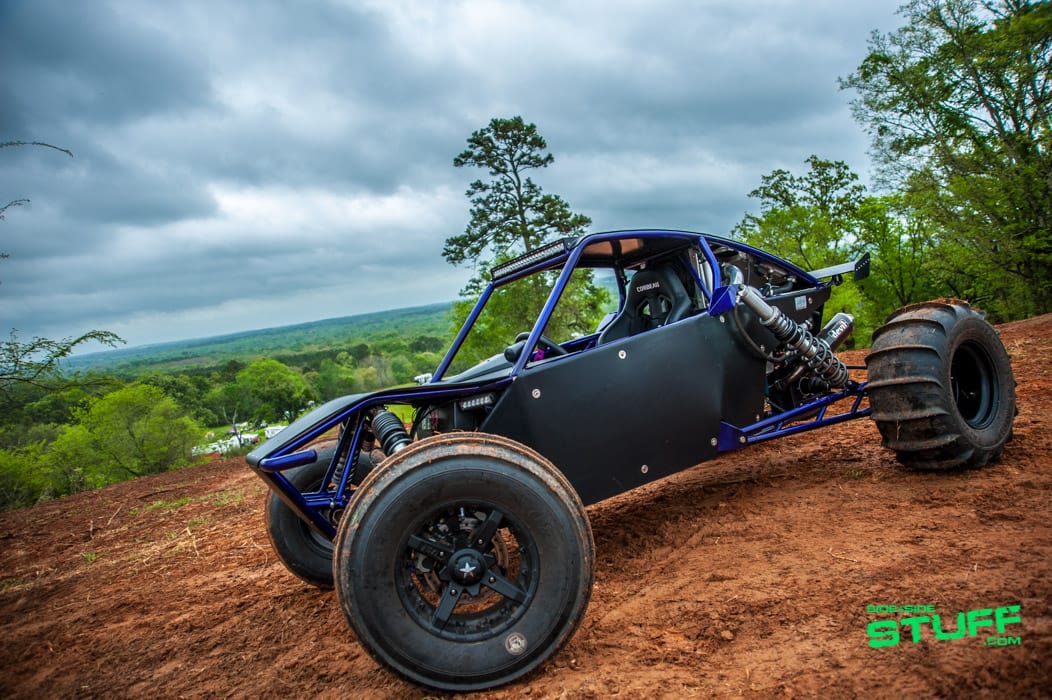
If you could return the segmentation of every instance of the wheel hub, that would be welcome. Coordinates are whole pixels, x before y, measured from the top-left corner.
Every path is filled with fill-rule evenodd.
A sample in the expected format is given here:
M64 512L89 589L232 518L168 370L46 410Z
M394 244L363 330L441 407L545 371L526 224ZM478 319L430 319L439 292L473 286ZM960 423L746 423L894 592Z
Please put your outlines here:
M462 585L469 586L479 582L486 570L486 565L482 556L476 551L471 549L457 551L452 558L449 569L452 579Z

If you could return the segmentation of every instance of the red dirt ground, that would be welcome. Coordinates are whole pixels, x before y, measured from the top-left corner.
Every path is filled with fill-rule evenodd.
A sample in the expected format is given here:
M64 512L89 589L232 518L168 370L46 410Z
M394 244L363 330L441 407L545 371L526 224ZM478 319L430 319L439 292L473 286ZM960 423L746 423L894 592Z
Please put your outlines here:
M1046 404L1052 392L1052 315L1003 326L1003 336L1020 386L1015 436L1000 462L980 470L946 474L911 473L897 466L868 419L734 453L590 508L597 549L595 588L586 618L569 645L529 678L477 698L830 697L1048 697L1052 688L1052 457L1052 422ZM239 458L147 478L0 515L0 697L424 697L433 694L386 673L356 643L332 591L317 591L289 575L270 550L262 521L264 487ZM959 640L909 639L892 648L870 648L866 624L888 615L867 614L867 605L934 604L953 630L957 612L1020 604L1020 621L1005 631L1022 643L1001 648L986 645L989 628Z

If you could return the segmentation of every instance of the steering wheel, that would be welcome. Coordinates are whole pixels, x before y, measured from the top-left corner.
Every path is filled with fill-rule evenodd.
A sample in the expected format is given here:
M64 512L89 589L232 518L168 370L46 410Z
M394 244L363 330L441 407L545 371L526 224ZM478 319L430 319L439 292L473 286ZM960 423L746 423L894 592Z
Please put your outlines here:
M537 347L544 351L545 356L556 356L569 354L564 348L548 337L542 335L538 338ZM529 332L522 332L516 336L514 344L505 350L505 357L510 361L515 361L524 348L524 343L529 337Z

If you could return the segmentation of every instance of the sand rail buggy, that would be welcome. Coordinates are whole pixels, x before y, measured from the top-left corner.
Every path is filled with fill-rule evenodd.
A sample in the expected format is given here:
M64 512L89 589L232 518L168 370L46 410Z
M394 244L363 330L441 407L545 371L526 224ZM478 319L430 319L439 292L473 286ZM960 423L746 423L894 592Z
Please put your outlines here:
M690 232L639 230L599 233L553 243L501 265L427 384L337 398L308 413L252 452L247 461L272 489L266 505L267 530L275 551L290 571L313 585L335 587L344 615L364 648L381 663L421 685L450 690L481 689L512 681L538 667L571 637L584 615L592 586L593 540L584 506L754 443L872 415L887 445L905 465L928 470L980 465L997 458L1011 434L1016 399L1009 360L995 330L964 302L944 299L898 310L875 334L866 381L855 380L834 351L852 331L853 318L840 312L823 325L823 312L833 285L868 274L868 258L811 273L740 242ZM498 326L520 297L516 286L539 281L551 289L533 324L492 356L482 357L472 343L473 331ZM594 331L569 338L549 338L562 301L581 280L609 288L610 312Z

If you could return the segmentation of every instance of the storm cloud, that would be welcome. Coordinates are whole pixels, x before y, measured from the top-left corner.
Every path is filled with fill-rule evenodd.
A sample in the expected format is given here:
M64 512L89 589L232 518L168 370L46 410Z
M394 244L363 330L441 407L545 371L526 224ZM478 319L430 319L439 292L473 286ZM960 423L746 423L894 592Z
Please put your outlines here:
M801 169L808 154L847 161L860 175L868 173L867 137L853 121L835 78L851 73L864 56L869 32L897 27L896 3L749 1L731 3L663 2L258 2L254 3L6 0L0 8L0 141L45 141L73 151L74 158L49 148L0 148L0 204L29 197L29 205L9 208L0 227L0 250L11 256L0 264L0 323L23 336L66 337L95 328L116 331L133 345L223 333L454 299L472 271L447 265L440 255L444 238L462 231L469 215L464 190L480 174L451 166L471 132L495 117L520 116L537 124L556 160L534 179L593 219L592 230L648 226L726 233L753 205L746 195L774 168Z

